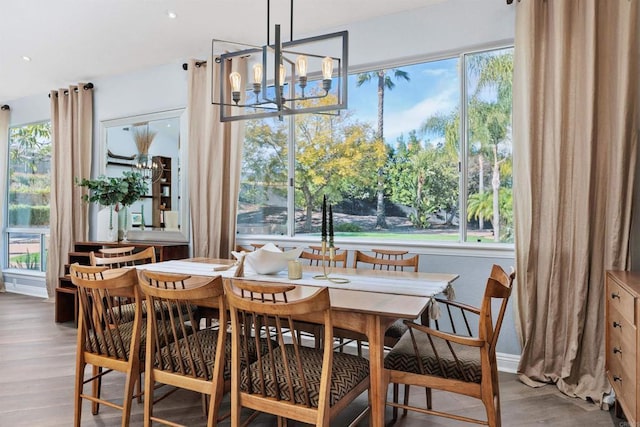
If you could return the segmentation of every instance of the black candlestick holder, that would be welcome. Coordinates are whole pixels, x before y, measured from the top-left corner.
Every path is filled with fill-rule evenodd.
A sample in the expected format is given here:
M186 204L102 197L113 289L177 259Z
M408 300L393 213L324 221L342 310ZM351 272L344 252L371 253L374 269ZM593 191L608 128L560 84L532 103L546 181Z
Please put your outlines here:
M326 262L327 250L327 245L326 241L322 241L321 249L323 274L313 276L314 279L319 280L327 280L333 283L340 284L345 284L351 282L345 278L335 277L331 277L330 275L333 261L335 263L335 248L333 247L328 248L329 262Z

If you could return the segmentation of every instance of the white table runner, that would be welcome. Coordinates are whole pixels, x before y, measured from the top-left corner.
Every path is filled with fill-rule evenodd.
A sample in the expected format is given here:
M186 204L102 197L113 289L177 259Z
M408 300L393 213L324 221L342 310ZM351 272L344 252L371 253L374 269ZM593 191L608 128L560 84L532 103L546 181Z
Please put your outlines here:
M428 281L379 276L368 276L341 274L333 274L333 276L347 279L351 282L345 284L332 282L328 280L320 280L312 278L320 272L304 272L302 279L289 281L287 271L272 275L259 275L247 270L245 265L245 278L258 281L288 283L299 285L336 288L361 291L427 297L433 296L445 290L448 283L444 281ZM215 266L220 268L223 264L213 264L185 261L166 261L157 263L137 266L138 269L160 272L206 276L214 277L219 275L225 277L233 277L236 267L223 271L214 271Z

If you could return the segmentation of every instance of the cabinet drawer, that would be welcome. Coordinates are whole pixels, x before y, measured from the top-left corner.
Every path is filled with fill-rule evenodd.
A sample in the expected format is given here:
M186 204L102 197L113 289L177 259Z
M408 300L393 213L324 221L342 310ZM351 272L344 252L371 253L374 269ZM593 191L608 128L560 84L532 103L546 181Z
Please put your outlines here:
M637 402L636 390L635 375L630 376L624 371L621 360L617 358L607 359L610 361L608 373L609 380L616 394L616 398L622 406L625 415L632 421L636 414Z
M610 307L607 320L607 332L608 336L607 343L607 353L611 355L610 351L615 347L623 349L624 353L626 353L635 355L637 346L637 326L631 323L614 307Z
M631 324L635 324L635 300L633 295L613 281L608 281L607 292L607 303L610 309L614 309Z

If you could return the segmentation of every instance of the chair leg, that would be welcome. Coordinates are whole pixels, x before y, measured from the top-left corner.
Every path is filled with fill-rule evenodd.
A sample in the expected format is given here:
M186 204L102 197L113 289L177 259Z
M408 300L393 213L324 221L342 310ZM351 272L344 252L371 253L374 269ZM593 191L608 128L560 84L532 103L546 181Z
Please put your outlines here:
M75 386L74 399L75 403L74 416L74 427L80 427L81 423L82 403L82 398L79 396L83 393L84 372L86 365L83 361L77 360L76 373Z
M153 367L149 368L149 364L147 363L145 371L144 401L144 426L147 427L151 426L151 422L152 410L154 398L154 386L152 368Z
M126 376L124 391L124 395L122 407L122 427L128 427L130 418L131 408L133 397L139 378L139 372L135 368L130 374Z
M92 373L93 377L97 377L92 382L92 395L96 398L100 398L101 388L101 382L102 376L100 375L102 372L102 367L92 365ZM92 402L92 415L98 415L100 406L98 402Z
M410 386L409 384L405 384L404 391L404 398L403 402L405 406L407 406L409 403L410 391ZM408 411L406 407L405 408L403 408L403 417L407 415Z
M142 386L143 382L142 373L141 371L138 376L137 383L136 381L135 393L137 397L137 403L140 404L142 403Z
M501 427L501 422L499 414L500 413L499 404L499 397L490 396L482 399L486 409L487 416L487 420L489 427Z
M432 408L432 389L430 388L425 388L426 400L427 405L427 409L431 410Z
M397 383L393 383L393 403L398 403L399 384ZM397 419L398 413L398 409L395 405L392 410L392 420L394 423Z

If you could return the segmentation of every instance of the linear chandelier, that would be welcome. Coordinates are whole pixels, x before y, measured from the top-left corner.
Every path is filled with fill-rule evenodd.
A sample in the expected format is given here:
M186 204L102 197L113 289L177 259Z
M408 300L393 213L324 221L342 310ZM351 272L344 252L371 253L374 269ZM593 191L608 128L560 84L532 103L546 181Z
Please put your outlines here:
M348 32L344 31L293 40L293 0L290 1L291 25L291 40L282 43L280 25L275 25L274 43L270 44L269 28L270 0L267 0L267 45L259 46L214 39L212 43L212 54L220 68L216 80L212 82L212 104L220 105L220 122L274 117L281 118L286 115L313 113L338 114L340 109L347 109Z

